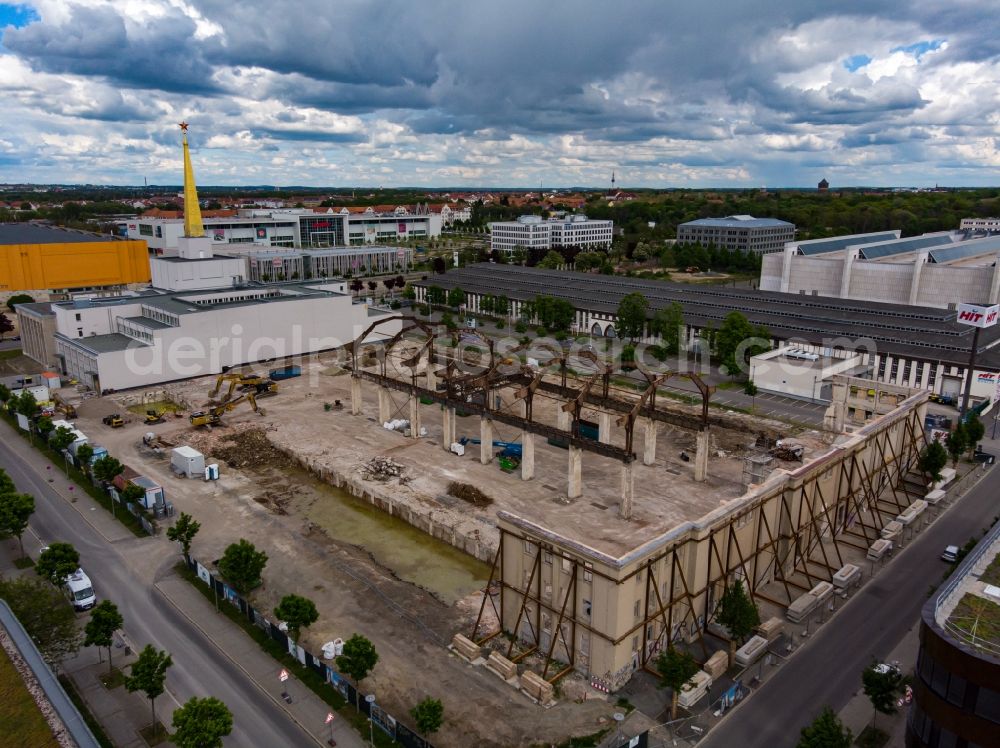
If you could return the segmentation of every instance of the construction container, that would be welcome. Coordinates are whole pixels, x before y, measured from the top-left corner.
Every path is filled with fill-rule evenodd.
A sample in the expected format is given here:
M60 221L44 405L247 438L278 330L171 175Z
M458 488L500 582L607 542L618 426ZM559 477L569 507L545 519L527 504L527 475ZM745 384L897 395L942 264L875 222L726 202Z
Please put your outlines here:
M203 477L205 470L205 459L203 454L192 448L186 445L177 447L171 450L171 468L178 474L188 478L199 477Z
M297 365L289 365L284 367L270 370L269 374L269 378L276 381L297 377L301 375L301 367Z

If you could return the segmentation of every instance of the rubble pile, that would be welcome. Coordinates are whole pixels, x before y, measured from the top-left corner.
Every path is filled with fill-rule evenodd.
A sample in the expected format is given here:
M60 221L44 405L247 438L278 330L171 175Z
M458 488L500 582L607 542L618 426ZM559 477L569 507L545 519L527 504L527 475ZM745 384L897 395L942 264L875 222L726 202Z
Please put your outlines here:
M223 461L231 468L271 468L292 467L292 460L274 446L268 439L264 430L260 428L252 428L236 433L228 433L208 449L211 455Z
M405 466L387 457L381 456L376 456L363 465L360 470L363 479L384 482L394 477L404 480L402 476Z
M472 504L477 507L486 507L493 503L493 499L488 496L476 487L470 484L453 481L448 484L447 493L450 495Z

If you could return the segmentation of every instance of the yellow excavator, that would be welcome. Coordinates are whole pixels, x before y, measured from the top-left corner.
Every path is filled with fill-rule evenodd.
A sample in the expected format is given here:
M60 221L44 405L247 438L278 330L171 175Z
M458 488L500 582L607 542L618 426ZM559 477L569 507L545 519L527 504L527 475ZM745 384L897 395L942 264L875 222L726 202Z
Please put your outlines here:
M193 427L197 427L219 425L224 414L235 409L241 403L246 401L258 415L265 416L265 411L258 407L256 399L253 393L246 393L232 400L212 406L205 410L192 413L188 418Z
M247 374L235 373L223 373L218 376L214 388L209 391L209 397L214 398L218 395L222 388L223 383L229 381L228 389L222 399L222 403L231 400L237 387L242 391L253 391L257 397L277 394L277 385L268 378L251 372Z

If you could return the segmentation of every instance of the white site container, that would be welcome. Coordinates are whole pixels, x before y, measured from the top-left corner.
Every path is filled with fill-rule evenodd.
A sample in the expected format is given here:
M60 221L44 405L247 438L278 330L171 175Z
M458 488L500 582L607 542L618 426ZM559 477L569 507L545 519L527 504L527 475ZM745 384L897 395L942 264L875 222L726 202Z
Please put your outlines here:
M171 452L171 467L178 473L188 478L199 477L203 477L205 470L205 459L203 454L192 448L186 445L173 448Z

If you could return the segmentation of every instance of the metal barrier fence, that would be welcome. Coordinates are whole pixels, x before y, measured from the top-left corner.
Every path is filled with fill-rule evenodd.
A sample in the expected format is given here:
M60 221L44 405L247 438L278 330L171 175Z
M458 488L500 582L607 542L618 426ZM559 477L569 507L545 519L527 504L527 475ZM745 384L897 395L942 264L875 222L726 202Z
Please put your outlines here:
M400 722L374 702L369 704L361 693L341 675L318 657L300 647L293 653L289 636L266 618L264 613L251 605L232 588L193 558L188 563L190 569L222 599L237 607L246 620L259 628L302 664L317 673L347 701L371 719L372 723L406 748L434 748L431 743Z

